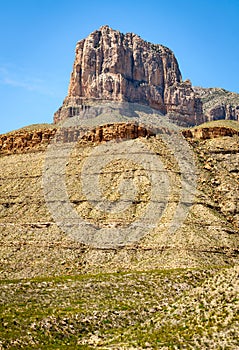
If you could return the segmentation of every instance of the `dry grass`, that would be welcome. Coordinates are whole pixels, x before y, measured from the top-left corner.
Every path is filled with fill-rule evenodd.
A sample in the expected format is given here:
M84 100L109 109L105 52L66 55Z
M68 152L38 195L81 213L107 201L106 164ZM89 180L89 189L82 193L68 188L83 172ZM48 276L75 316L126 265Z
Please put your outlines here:
M237 130L239 130L239 122L231 120L215 120L217 121L212 121L204 123L194 127L195 128L199 129L200 128L205 128L222 127L231 128Z

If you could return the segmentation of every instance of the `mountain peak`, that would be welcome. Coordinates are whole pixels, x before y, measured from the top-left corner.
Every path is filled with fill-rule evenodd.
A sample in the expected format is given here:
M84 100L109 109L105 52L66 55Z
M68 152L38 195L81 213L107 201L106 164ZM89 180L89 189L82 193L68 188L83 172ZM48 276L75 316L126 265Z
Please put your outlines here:
M182 78L178 63L172 51L162 45L149 43L133 33L124 34L111 28L107 25L105 25L93 32L86 38L78 42L76 48L76 53L67 96L62 106L55 114L54 121L57 122L68 117L75 115L81 106L86 105L92 100L101 101L110 101L138 103L149 106L158 110L163 114L170 113L179 115L178 119L182 122L191 125L202 122L202 111L200 100L196 98L193 90L191 84L182 82Z

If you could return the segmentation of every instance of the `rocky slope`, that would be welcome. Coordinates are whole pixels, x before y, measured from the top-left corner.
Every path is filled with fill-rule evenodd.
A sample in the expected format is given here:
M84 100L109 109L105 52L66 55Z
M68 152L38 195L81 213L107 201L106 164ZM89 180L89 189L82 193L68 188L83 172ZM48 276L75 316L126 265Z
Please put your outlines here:
M82 164L94 147L100 144L103 139L98 135L105 135L104 140L123 138L132 140L132 145L143 142L160 157L168 171L172 188L168 206L156 230L148 234L137 243L121 248L98 249L86 246L75 240L61 230L54 220L46 203L42 181L46 148L55 128L48 126L42 129L42 135L49 135L43 138L44 142L22 148L22 142L18 143L19 147L2 148L0 159L1 169L5 169L0 178L1 199L0 208L0 233L1 237L0 252L0 278L21 278L45 275L73 274L86 272L132 270L164 267L179 267L234 264L238 262L239 208L238 167L239 137L237 131L231 132L231 124L226 134L227 125L220 129L221 133L216 129L207 130L207 137L200 137L204 133L184 131L195 152L198 166L198 191L193 205L185 221L174 234L167 233L167 223L172 220L180 186L180 180L177 162L165 145L161 138L129 124L125 127L121 124L96 129L80 139L67 164L66 183L69 198L76 211L82 214L87 221L108 226L112 220L120 225L124 225L141 215L147 201L148 181L142 169L134 164L115 163L105 168L100 177L106 197L113 201L117 199L115 190L120 174L128 173L127 179L141 185L141 194L125 217L118 216L110 217L99 215L84 198L79 180ZM25 138L33 139L33 135L39 134L39 126L32 129L15 132L16 139L25 132ZM1 136L1 139L8 140L9 134ZM72 141L68 134L65 142ZM14 132L10 137L14 139ZM75 135L71 130L70 135Z
M132 33L123 34L106 26L104 26L92 33L85 39L78 42L76 46L76 53L67 96L61 108L55 113L54 120L55 123L66 118L79 114L89 103L89 101L106 100L135 102L147 105L159 110L164 114L177 114L177 121L189 125L199 124L204 121L202 114L202 105L200 99L196 97L195 93L192 88L190 81L183 82L177 61L172 51L164 46L152 44L143 40L138 36Z
M207 123L203 126L183 131L184 134L188 141L193 145L194 149L198 156L199 161L203 164L203 171L201 175L202 186L204 187L203 191L207 191L218 211L222 213L227 219L230 222L237 227L239 227L239 195L238 197L239 183L238 173L239 165L239 146L238 142L239 138L239 126L237 122L227 123L225 120L220 126L220 122Z
M173 217L180 187L180 173L177 161L161 138L143 125L129 123L102 124L87 131L72 127L59 131L59 127L51 125L37 125L0 136L0 166L2 170L0 180L0 349L55 348L119 349L190 348L223 348L237 349L238 339L239 215L239 185L238 181L239 157L239 127L236 121L209 122L199 127L182 130L194 152L197 165L197 191L194 203L184 223L172 234L165 229ZM42 179L46 170L45 163L47 149L57 136L63 145L78 141L66 165L65 180L70 201L75 211L83 215L84 219L97 225L109 225L113 218L97 214L84 198L79 180L83 163L95 147L112 142L116 144L121 140L129 140L133 147L137 142L144 143L162 160L170 178L171 193L165 213L155 230L149 233L138 242L124 247L103 249L84 245L63 232L54 220L46 201ZM126 215L113 217L119 228L141 215L148 198L149 184L142 167L117 161L104 168L99 177L104 193L111 201L117 200L119 177L125 173L127 181L133 180L141 185L141 194Z

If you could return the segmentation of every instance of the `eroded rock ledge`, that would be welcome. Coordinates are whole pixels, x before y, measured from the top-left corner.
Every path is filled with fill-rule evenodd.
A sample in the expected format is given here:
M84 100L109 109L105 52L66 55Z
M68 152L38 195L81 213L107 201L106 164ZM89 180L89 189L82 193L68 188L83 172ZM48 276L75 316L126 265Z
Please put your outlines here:
M54 129L45 129L31 130L29 131L24 129L6 134L0 135L0 154L24 153L30 151L37 151L41 148L45 148L49 144L50 140L54 137L57 129L53 128Z
M183 133L184 137L188 138L199 139L203 140L210 139L227 136L231 137L234 135L239 135L239 131L236 130L232 128L224 127L218 127L214 126L216 127L211 127L195 128L184 130Z
M132 139L143 137L155 136L155 133L147 128L143 125L135 123L117 123L113 124L107 124L96 127L92 129L85 129L77 127L59 128L26 131L24 130L18 131L8 134L0 135L0 154L24 153L44 150L50 142L55 142L64 143L75 142L79 139L92 142L101 142L113 140Z
M158 133L164 133L171 134L170 130L164 128L151 130L142 124L132 123L114 123L103 125L90 129L76 127L40 129L36 130L21 130L7 134L0 135L0 154L6 155L7 154L20 153L35 152L45 150L48 144L55 138L55 142L67 143L70 142L75 142L80 139L92 142L103 142L112 140L135 139L139 137L147 137L154 136ZM209 127L186 129L182 131L184 137L190 139L199 139L203 140L226 136L232 137L234 135L239 135L239 131L228 127L218 127Z

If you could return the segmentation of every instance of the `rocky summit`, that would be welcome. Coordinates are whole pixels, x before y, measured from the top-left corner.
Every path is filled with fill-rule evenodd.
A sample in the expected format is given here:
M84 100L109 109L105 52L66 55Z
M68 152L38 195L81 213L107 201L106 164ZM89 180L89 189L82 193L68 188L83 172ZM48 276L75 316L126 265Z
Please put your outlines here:
M147 105L158 110L163 114L177 114L177 118L179 122L190 125L199 124L203 122L202 104L200 99L196 95L189 80L183 82L178 63L172 51L168 48L162 45L150 43L141 39L138 35L131 33L123 34L106 26L104 26L89 35L86 39L79 41L76 46L76 52L74 64L69 86L68 94L61 108L55 113L54 122L56 123L63 119L76 115L87 105L92 101L106 100L134 102Z
M223 119L239 120L239 95L219 88L211 88L193 87L189 79L183 81L177 60L173 52L168 48L159 44L155 44L145 41L135 34L131 33L124 34L107 26L103 26L85 38L77 43L74 63L69 85L68 94L62 105L54 115L54 122L56 123L69 117L78 115L88 106L102 101L133 102L147 105L156 109L163 114L167 114L173 121L183 126L195 126L207 121Z

